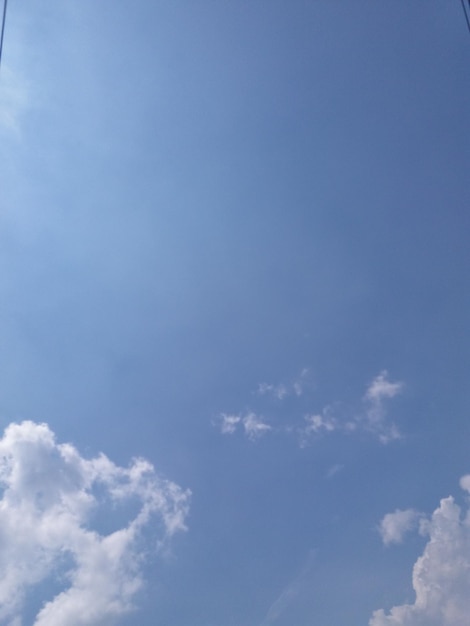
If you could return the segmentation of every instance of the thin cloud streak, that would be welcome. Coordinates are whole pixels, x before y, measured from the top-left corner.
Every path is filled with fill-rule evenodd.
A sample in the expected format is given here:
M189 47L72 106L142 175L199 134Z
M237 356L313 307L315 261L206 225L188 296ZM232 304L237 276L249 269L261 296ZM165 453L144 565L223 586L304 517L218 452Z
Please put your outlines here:
M301 593L304 585L308 579L309 574L312 572L315 556L315 552L311 551L306 561L299 574L289 583L286 586L269 608L265 617L259 626L270 626L276 623L282 615Z

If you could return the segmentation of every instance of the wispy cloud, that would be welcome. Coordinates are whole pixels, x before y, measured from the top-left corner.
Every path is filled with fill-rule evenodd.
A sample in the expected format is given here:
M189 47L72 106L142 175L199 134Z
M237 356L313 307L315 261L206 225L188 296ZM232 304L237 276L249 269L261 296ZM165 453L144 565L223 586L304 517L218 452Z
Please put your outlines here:
M238 415L233 415L222 413L220 416L219 424L221 433L225 435L230 435L234 433L237 429L237 427L241 421L241 417Z
M249 439L253 441L264 435L272 429L272 427L264 421L262 417L252 412L249 412L244 415L234 415L222 413L219 418L213 423L219 426L221 433L225 435L232 435L236 432L238 428L242 428Z
M282 400L291 395L299 397L303 394L306 387L309 384L310 372L309 368L303 368L298 376L292 382L283 382L275 384L263 382L258 384L257 394L262 396L265 395L269 395L279 400Z
M355 432L370 432L384 444L401 438L401 434L395 423L388 418L387 402L400 393L404 386L402 382L390 381L388 373L384 370L371 382L360 402L360 410L354 412L338 402L331 403L318 410L301 416L297 423L292 419L279 425L270 425L255 412L249 412L245 415L222 413L213 423L220 428L221 434L232 435L240 428L244 429L246 435L253 440L269 432L278 432L298 435L300 447L305 447L316 438L336 433L351 434ZM289 387L284 384L276 385L263 383L258 386L258 394L262 396L269 394L281 400L288 394L301 396L301 387L295 392L295 383ZM309 370L303 369L299 381L308 377Z
M284 399L288 394L288 389L285 384L282 383L275 385L267 383L260 383L258 386L257 393L260 395L271 395L280 400Z
M402 390L403 386L403 382L391 382L388 378L388 372L384 369L372 382L366 391L365 398L376 405L381 405L381 404L385 398L392 398L399 394Z
M304 417L306 424L304 431L307 435L313 433L317 434L322 432L331 433L341 427L339 421L334 417L327 414L327 410L320 414L308 415Z
M429 536L424 552L417 560L413 568L412 580L416 598L414 604L405 604L393 607L388 613L383 609L375 611L369 622L369 626L468 626L470 611L470 543L470 511L468 507L463 512L451 496L441 500L439 506L428 520L422 519L419 525L420 532ZM408 523L405 516L397 517L397 513L405 514L406 511L392 513L388 525L392 532L387 535L393 543L395 537L401 540L402 536L400 530L407 529ZM470 476L464 476L459 484L470 493ZM411 523L416 526L416 514L409 513Z
M327 406L319 413L305 415L303 424L297 429L301 448L307 446L315 436L327 435L339 430L343 430L343 426L339 420L333 415L331 407Z
M306 445L311 437L337 432L350 433L365 431L369 432L378 438L381 443L387 444L402 437L396 424L388 418L387 401L393 398L401 392L404 386L402 382L392 382L389 378L387 371L382 371L372 382L368 387L362 401L363 408L351 417L340 417L334 413L339 411L344 415L345 409L333 404L325 406L321 412L305 416L305 425L299 429L301 445Z
M263 419L254 413L248 413L242 420L245 432L249 439L254 440L265 434L273 428L270 425L263 421Z
M143 459L134 459L128 468L117 466L103 454L91 459L84 459L72 445L56 443L54 434L47 425L27 422L8 425L0 442L0 483L4 490L0 503L0 568L3 573L0 582L0 621L21 624L21 611L28 589L55 575L69 583L64 590L44 604L35 619L34 626L79 626L114 623L121 615L133 608L133 597L143 583L141 568L142 564L144 529L159 519L162 541L185 527L185 518L188 510L189 494L174 483L158 478L152 465ZM101 509L122 507L124 513L130 502L140 504L137 514L123 527L103 535L93 528L93 521Z
M332 478L337 474L344 469L344 465L342 464L335 464L329 468L326 474L327 479L328 478Z
M365 428L378 436L382 443L386 443L401 438L401 434L395 424L387 421L386 401L393 398L402 392L404 386L402 382L393 382L389 380L388 372L384 370L375 378L369 386L364 397L364 402L366 406L365 414L361 417L360 421Z

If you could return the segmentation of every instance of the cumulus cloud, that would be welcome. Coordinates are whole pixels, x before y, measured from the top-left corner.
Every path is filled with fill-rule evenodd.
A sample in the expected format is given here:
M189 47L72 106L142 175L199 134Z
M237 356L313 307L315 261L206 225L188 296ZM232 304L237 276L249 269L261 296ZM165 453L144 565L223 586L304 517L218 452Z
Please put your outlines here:
M159 520L160 540L164 541L179 530L184 530L190 494L171 482L158 477L152 465L143 459L134 459L128 468L117 466L103 454L91 459L84 459L71 444L58 444L48 425L26 422L8 425L0 442L0 484L3 491L0 506L0 620L20 626L22 609L28 589L53 577L66 582L66 588L44 604L35 618L34 626L82 626L114 623L117 618L132 608L134 595L142 585L142 562L145 551L143 530ZM135 511L136 503L139 511L121 528L102 535L93 525L103 510L115 515L118 509Z
M421 532L428 534L429 538L423 553L416 562L413 569L412 581L416 597L414 603L395 606L387 613L382 609L375 611L369 622L369 626L468 626L470 613L470 513L468 509L463 512L451 496L442 500L430 519L421 524ZM470 485L470 477L466 476L461 479L461 484L468 492Z
M403 510L397 509L392 513L386 514L382 520L379 527L379 531L381 535L383 543L386 545L402 543L406 534L416 528L422 515L422 514L413 509L409 509Z

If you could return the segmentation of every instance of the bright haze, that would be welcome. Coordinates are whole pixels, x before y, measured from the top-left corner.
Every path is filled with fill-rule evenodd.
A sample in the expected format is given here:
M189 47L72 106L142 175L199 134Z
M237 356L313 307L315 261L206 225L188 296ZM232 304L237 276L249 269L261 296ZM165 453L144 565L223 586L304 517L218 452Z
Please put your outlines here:
M335 0L121 0L9 1L0 82L0 626L467 626L470 612L470 404L468 385L470 345L470 35L460 0Z

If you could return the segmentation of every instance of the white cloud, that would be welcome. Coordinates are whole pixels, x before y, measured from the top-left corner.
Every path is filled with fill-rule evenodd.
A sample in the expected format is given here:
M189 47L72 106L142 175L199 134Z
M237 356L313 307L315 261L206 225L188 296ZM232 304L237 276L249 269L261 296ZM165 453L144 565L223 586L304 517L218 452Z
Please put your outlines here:
M270 395L279 400L283 400L285 397L294 395L300 397L303 393L311 371L307 368L304 368L293 382L289 383L285 383L273 384L265 382L258 384L257 395Z
M361 416L358 420L365 429L376 434L381 442L385 444L402 437L396 425L388 420L384 401L392 398L401 393L404 386L402 382L391 382L388 378L388 373L385 369L374 379L368 388L364 397L366 405L366 410L365 415Z
M341 433L349 434L367 431L385 444L403 437L396 425L388 419L386 401L391 399L401 392L404 383L390 381L386 371L382 371L372 382L362 398L361 409L356 415L346 415L350 411L339 402L334 402L317 411L306 415L302 425L298 425L292 420L286 421L281 425L271 426L255 413L249 413L245 415L222 413L213 423L225 435L232 435L239 429L244 429L246 435L251 439L255 439L269 431L281 432L298 435L300 447L306 446L313 437L323 434ZM304 368L294 383L290 385L281 384L275 385L264 383L259 384L257 394L263 396L268 394L280 400L289 395L298 397L303 394L304 384L308 384L309 370Z
M409 509L403 510L397 509L392 513L386 514L382 520L379 527L379 531L381 535L383 543L386 545L403 543L402 542L407 533L413 530L417 527L422 514L413 509Z
M369 626L468 626L470 613L470 513L468 508L464 515L451 496L442 500L430 519L425 524L421 524L421 531L429 534L429 540L423 552L414 565L412 581L416 596L415 603L393 607L388 614L382 609L375 611L369 622ZM470 485L470 477L461 478L461 483L467 491Z
M265 383L259 383L257 393L260 395L271 395L280 400L281 400L289 394L287 387L283 383L276 385Z
M0 510L0 621L9 619L9 623L21 624L21 611L28 588L57 575L68 581L68 587L47 602L38 613L33 626L81 626L113 623L121 615L131 609L134 595L142 585L143 529L159 518L163 541L184 527L184 521L188 510L189 492L182 491L177 485L157 476L152 465L143 459L135 459L128 468L119 467L103 455L87 460L70 444L57 444L53 433L47 425L28 422L8 426L0 443L0 483L3 489ZM120 505L125 513L127 504L139 502L139 512L122 528L102 535L91 527L94 519L105 506L115 512Z
M379 441L386 444L402 437L396 425L388 419L385 401L391 399L400 393L403 388L403 382L390 382L387 371L383 371L372 381L363 398L363 410L355 416L348 418L344 416L345 409L338 403L327 405L321 412L310 415L305 418L307 426L300 430L301 440L301 445L305 445L311 435L323 433L342 432L348 434L360 431L366 431L377 437ZM335 415L335 413L343 413L342 417Z
M271 426L264 422L263 419L258 416L254 413L248 413L243 419L243 424L245 432L249 439L254 440L264 435L271 430Z
M223 413L220 417L220 429L222 434L232 434L236 431L237 427L241 420L241 417L237 415L232 415Z
M330 433L342 427L334 417L329 416L326 414L315 414L304 417L307 424L304 430L306 435L313 433L317 434L322 432L326 432Z
M304 416L305 425L298 429L300 446L304 447L308 445L312 437L332 433L339 430L343 430L343 424L331 414L331 407L328 406L323 409L322 413L317 413L310 415Z
M464 475L460 480L460 486L463 490L468 492L469 494L470 492L470 475Z
M340 403L328 404L322 411L305 417L306 426L300 429L300 445L304 446L312 435L339 432L349 434L360 431L367 431L377 437L381 442L385 444L402 437L396 425L388 419L385 402L400 393L404 384L400 382L391 382L388 378L388 373L384 370L372 381L363 398L365 405L364 409L357 415L349 418L344 417L345 409Z
M266 434L273 428L268 424L259 416L252 412L250 412L243 416L239 415L227 414L223 413L219 416L219 420L213 424L218 424L222 434L230 435L234 434L239 427L242 427L247 437L253 441Z
M384 369L372 382L367 390L365 397L372 402L381 402L385 398L393 398L401 392L404 384L400 382L395 382L393 383L388 380L388 372Z

